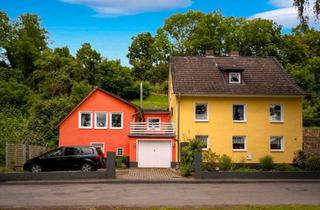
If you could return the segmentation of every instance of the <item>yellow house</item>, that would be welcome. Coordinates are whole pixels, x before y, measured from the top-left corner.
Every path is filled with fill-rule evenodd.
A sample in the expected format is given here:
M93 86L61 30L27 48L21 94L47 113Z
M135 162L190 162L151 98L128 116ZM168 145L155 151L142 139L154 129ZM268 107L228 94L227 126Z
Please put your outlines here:
M176 136L179 143L195 138L205 142L204 150L209 149L221 155L225 154L231 157L234 162L257 163L262 156L271 155L276 163L292 163L294 153L302 148L302 100L305 92L296 85L274 57L242 57L236 53L228 57L216 57L212 56L196 57L170 57L169 92L169 108L172 114L172 120L176 125ZM181 152L177 151L178 161Z

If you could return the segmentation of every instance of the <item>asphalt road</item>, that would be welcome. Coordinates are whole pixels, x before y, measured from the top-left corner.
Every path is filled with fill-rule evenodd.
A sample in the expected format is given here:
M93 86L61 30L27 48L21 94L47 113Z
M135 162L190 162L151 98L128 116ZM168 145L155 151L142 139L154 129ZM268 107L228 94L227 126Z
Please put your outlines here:
M0 185L0 208L43 207L145 207L158 207L162 206L169 207L205 207L231 205L280 204L320 204L320 183L247 183L245 184L67 184L45 185Z

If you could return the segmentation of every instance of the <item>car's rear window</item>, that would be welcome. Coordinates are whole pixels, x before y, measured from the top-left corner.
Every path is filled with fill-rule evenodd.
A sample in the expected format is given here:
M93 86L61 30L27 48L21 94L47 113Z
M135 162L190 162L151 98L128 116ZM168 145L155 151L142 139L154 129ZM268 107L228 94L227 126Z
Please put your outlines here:
M94 154L94 152L93 148L81 148L81 154L86 155L90 155Z

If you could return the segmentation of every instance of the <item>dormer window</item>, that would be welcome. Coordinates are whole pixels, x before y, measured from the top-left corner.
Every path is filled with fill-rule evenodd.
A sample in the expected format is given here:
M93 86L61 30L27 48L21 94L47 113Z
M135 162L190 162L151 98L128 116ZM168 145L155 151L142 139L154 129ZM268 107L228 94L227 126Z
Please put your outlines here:
M232 83L237 84L241 83L241 73L239 72L229 72L229 83Z

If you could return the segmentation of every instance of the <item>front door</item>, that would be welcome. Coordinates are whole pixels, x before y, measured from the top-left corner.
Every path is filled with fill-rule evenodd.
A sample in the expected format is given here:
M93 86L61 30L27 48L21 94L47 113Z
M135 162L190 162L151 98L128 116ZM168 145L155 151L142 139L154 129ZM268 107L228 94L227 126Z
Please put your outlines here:
M161 140L163 141L153 141L149 140L151 141L138 141L138 167L157 168L170 168L171 164L172 153L171 152L171 141Z

